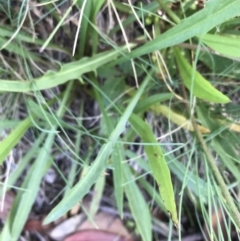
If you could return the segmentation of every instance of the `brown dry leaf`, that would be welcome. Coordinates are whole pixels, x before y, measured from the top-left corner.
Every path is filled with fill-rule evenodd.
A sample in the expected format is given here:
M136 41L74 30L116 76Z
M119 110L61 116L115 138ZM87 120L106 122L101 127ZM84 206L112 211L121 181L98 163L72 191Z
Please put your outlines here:
M127 230L124 226L120 219L114 216L103 212L99 212L90 222L90 220L86 220L86 216L84 214L80 214L72 217L64 221L55 227L50 233L50 237L54 239L55 240L63 240L63 238L77 231L77 232L87 230L92 230L92 232L98 231L109 232L115 237L120 236L125 237L128 241L128 239L131 240L131 236Z
M121 235L125 237L131 238L131 236L125 227L120 219L114 216L107 213L101 212L100 212L94 217L93 221L89 220L87 220L80 225L78 229L79 230L92 229L96 229L96 227L100 230L106 231L117 234L117 235Z
M76 231L78 227L85 219L85 215L84 214L80 214L78 215L77 215L65 220L55 227L49 234L52 239L57 240L63 240L63 238L72 233Z
M67 219L55 227L50 233L50 237L56 240L63 241L61 240L71 241L71 239L67 239L66 237L70 238L71 237L77 233L87 230L91 230L95 235L95 231L107 232L114 236L115 238L119 236L124 237L121 241L125 240L128 241L132 241L132 237L128 231L125 227L121 220L114 215L102 212L98 212L90 221L84 213L79 214ZM88 212L90 208L91 198L87 196L80 205ZM94 241L99 239L95 237ZM83 239L77 239L78 241ZM115 240L114 238L110 241Z
M84 231L80 231L73 234L64 239L64 241L102 241L133 241L132 239L124 238L126 237L116 235L116 234L104 231L96 230L82 230Z
M229 128L229 130L234 131L240 133L240 125L233 123L228 126Z
M24 227L24 230L27 231L32 232L36 231L40 233L44 233L49 231L53 226L53 223L47 224L49 225L44 225L42 224L44 219L44 218L39 219L35 218L29 218L26 223Z
M1 218L4 222L7 219L9 212L11 209L15 196L15 194L11 191L7 191L9 192L6 192L5 196L1 197L0 202L0 207L4 208L1 210L0 211L0 220Z
M224 120L218 119L216 120L222 125L227 125L229 130L240 133L240 125L235 123L228 124L230 123Z
M168 118L174 123L179 126L183 127L185 129L193 132L194 130L194 128L192 122L184 116L171 110L168 106L162 105L156 105L151 107L151 110L157 114L161 114ZM204 126L198 125L198 127L199 131L203 134L210 133L210 130Z

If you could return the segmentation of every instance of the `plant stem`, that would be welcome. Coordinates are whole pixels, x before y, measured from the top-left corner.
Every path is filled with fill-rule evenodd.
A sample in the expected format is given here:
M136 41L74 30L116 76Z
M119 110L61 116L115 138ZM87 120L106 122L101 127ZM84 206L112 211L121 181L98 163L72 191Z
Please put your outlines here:
M156 0L160 6L173 21L177 24L181 21L179 17L168 7L164 1L160 0Z
M224 197L226 201L226 203L232 215L236 225L240 231L240 214L229 192L222 176L220 172L217 167L213 157L210 152L199 130L194 117L192 117L192 121L195 131L196 134L199 141L206 156L206 158L211 169L214 175L216 180L218 183Z

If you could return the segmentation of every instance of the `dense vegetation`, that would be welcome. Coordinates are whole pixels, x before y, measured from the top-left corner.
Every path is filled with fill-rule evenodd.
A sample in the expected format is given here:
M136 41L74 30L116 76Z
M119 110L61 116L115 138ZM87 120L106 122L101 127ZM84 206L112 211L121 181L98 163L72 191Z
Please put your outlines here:
M2 177L1 193L3 200L8 190L12 190L16 196L5 219L0 240L18 240L31 212L46 214L45 224L52 222L66 214L87 196L91 196L90 215L94 216L104 202L104 197L111 197L108 205L124 218L126 227L131 229L142 240L179 240L194 233L202 234L205 240L233 240L240 229L239 196L240 171L239 164L239 112L240 0L195 1L191 0L172 1L121 1L89 0L23 1L0 0L1 23L0 28L0 87L1 133L0 154ZM40 201L40 192L44 192L44 201ZM56 175L49 181L50 172Z

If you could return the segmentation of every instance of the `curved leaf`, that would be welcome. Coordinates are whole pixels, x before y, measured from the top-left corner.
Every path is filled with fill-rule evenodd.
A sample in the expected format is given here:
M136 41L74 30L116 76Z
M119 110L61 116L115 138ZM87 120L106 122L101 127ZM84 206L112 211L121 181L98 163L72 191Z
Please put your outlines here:
M229 98L225 95L223 94L214 87L198 72L192 68L192 67L187 61L181 54L179 50L175 47L174 51L176 59L180 74L183 80L185 86L191 91L192 91L195 96L202 99L206 101L209 101L217 103L226 103L230 102Z
M132 114L129 120L132 126L136 131L139 135L144 143L148 143L144 147L145 151L147 155L152 172L155 179L158 185L161 197L170 216L176 227L178 227L178 222L176 206L174 196L173 188L171 180L170 172L167 164L163 155L163 153L151 129L148 124L144 122L141 118L134 114Z

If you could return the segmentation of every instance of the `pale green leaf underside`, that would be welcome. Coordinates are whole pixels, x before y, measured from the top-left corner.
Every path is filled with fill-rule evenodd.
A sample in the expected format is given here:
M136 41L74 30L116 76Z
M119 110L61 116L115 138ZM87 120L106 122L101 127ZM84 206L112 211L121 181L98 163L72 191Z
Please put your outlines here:
M206 34L201 39L202 42L207 45L218 53L226 56L231 58L231 57L235 58L240 58L240 38L237 36L224 36L218 35Z
M185 86L191 91L192 91L193 95L206 101L210 101L216 103L226 103L230 102L229 98L225 95L223 94L210 84L200 73L193 69L193 68L183 56L177 48L175 48L174 51L178 67L181 77L183 80Z

